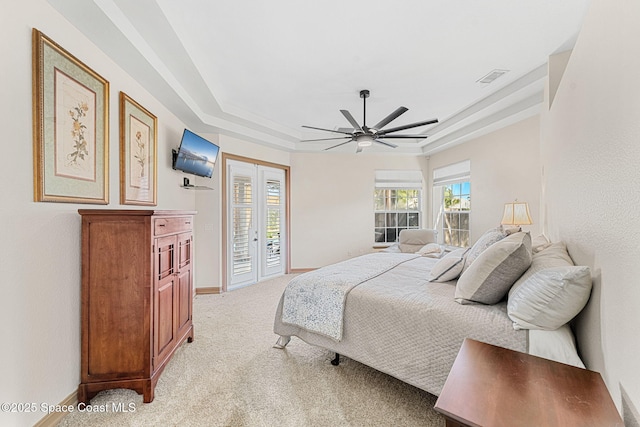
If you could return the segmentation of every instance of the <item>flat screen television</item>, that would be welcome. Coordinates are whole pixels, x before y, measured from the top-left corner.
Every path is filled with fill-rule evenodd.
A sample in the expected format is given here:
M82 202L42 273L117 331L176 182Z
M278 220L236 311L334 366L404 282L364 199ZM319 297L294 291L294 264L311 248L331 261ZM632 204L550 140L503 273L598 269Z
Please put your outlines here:
M205 139L186 129L185 128L181 141L180 146L178 150L173 150L173 169L200 176L210 178L212 177L213 172L219 151L219 147L215 144Z

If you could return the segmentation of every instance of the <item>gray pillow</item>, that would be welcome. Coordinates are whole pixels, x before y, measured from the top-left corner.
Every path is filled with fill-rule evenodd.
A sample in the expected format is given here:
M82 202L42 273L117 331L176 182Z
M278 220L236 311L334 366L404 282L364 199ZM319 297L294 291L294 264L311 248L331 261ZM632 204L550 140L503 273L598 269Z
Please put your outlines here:
M498 227L487 231L476 241L467 254L463 267L463 271L467 269L480 254L490 246L506 237L507 235L500 226Z
M592 286L592 280L589 267L583 266L563 266L548 268L537 272L529 278L510 295L507 307L509 317L513 322L514 329L530 329L555 330L567 323L581 311L589 299Z
M485 249L469 267L463 271L456 285L455 300L462 304L478 303L487 304L494 304L502 300L516 280L527 270L531 263L532 256L531 247L531 238L529 232L516 232L504 238Z

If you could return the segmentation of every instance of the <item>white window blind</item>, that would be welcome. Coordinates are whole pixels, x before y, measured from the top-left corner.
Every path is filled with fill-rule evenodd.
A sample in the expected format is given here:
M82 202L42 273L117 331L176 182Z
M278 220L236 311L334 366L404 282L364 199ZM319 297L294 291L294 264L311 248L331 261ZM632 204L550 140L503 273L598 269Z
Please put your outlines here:
M468 181L470 178L470 159L465 161L456 163L446 166L434 169L433 174L433 186L444 185L450 183L464 181Z
M423 178L421 170L375 170L375 188L399 188L422 189L422 184Z
M252 221L252 209L251 205L253 195L251 178L243 176L235 176L233 184L232 212L233 216L232 243L233 241L233 275L243 274L251 270L251 264L250 241L252 237L250 233Z
M266 204L267 208L266 237L267 250L266 255L266 263L267 267L274 267L280 265L281 261L280 245L281 207L281 182L277 180L266 180Z

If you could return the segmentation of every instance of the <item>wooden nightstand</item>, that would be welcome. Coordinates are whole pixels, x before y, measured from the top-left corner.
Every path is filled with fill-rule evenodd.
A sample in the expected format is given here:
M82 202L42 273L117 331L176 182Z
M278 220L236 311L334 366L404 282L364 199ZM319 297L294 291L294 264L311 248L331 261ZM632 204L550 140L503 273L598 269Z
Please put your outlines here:
M465 339L434 408L445 416L447 427L473 426L492 427L517 427L572 426L586 427L625 426L599 373L468 339Z

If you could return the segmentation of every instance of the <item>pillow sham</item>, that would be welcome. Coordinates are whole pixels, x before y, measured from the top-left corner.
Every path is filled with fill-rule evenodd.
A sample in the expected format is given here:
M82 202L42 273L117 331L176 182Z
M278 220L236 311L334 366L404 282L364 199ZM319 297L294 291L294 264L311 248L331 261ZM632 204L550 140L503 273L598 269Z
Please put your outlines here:
M547 239L547 237L542 234L534 238L532 238L532 251L534 254L540 252L545 249L551 246L551 242Z
M537 272L547 268L567 266L575 266L567 250L566 245L562 242L558 242L556 243L552 243L545 249L532 255L532 260L531 265L527 270L515 283L509 291L509 297L510 299L516 289Z
M480 254L489 247L495 243L503 239L507 236L506 232L500 227L498 227L493 229L487 230L476 242L471 248L468 253L464 262L463 271L467 269Z
M513 322L514 329L530 329L553 330L557 329L573 319L585 306L590 296L592 285L592 280L589 266L563 266L549 268L539 271L529 278L510 295L507 307L507 314Z
M495 243L482 252L477 258L460 276L457 283L454 297L458 303L463 304L481 303L486 304L494 304L500 301L507 293L517 279L529 268L532 259L531 246L531 238L529 232L516 232Z
M442 246L436 243L428 243L415 253L422 256L438 258L442 255L443 250Z
M453 280L459 277L459 276L462 271L465 256L469 248L460 248L449 253L439 260L431 269L429 281L432 282L445 282Z

